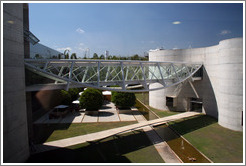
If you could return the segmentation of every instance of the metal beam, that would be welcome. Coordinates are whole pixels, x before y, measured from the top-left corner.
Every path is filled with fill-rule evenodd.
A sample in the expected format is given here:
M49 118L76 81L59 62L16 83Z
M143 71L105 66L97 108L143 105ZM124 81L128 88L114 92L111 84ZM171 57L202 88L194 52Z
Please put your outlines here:
M124 73L123 62L120 62L121 66L122 80L122 89L125 90L125 82Z
M146 77L144 71L142 64L141 62L140 65L142 71L142 75L144 79L144 85L143 85L145 89L148 89L146 81Z
M71 82L72 73L74 64L76 62L72 62L71 65L70 69L69 76L67 83L66 91L68 91L70 82Z

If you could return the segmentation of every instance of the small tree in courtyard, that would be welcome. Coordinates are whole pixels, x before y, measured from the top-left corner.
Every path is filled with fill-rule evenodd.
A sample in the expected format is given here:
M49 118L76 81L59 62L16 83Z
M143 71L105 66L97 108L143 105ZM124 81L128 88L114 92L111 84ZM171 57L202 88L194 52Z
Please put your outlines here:
M72 101L71 95L68 91L62 90L60 92L62 97L62 101L61 104L68 105L70 105Z
M89 88L85 90L82 94L79 99L80 103L80 105L81 107L86 109L88 111L95 111L97 110L102 106L103 102L103 97L102 92L96 89Z
M136 98L134 93L130 93L118 92L113 92L112 95L112 101L117 107L122 109L127 108L134 106L136 102L135 103Z

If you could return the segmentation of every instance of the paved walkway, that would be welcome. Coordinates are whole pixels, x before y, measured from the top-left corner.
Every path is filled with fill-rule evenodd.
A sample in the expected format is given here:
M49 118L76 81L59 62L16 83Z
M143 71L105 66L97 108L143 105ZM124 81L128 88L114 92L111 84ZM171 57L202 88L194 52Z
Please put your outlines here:
M158 152L159 154L166 163L182 163L182 161L176 154L169 146L166 142L161 139L160 137L154 130L151 126L147 126L142 128L148 137L150 141L151 141ZM142 114L136 113L138 112L137 108L133 113L138 122L142 122L146 121L146 120Z
M63 118L53 119L49 119L49 112L36 121L35 120L35 124L40 124L59 123L85 123L104 122L110 122L129 121L137 121L132 113L124 114L119 114L116 109L113 103L111 102L105 102L101 109L99 109L99 113L98 116L85 115L85 111L82 109L78 112L72 112L67 115Z
M164 124L164 123L188 117L194 116L199 114L201 113L193 112L184 112L186 113L182 113L175 115L162 118L149 121L141 121L140 119L139 123L121 127L116 128L98 132L69 138L55 141L47 142L42 145L36 145L35 149L38 149L38 153L42 151L42 146L45 145L44 151L47 150L55 149L60 147L61 148L70 146L83 143L90 141L100 140L113 135L120 134L124 132L139 129L146 127L148 127L154 125ZM156 145L159 150L164 153L162 148L158 148L159 144L157 143ZM169 160L173 160L172 156ZM150 130L148 129L146 128L146 130Z

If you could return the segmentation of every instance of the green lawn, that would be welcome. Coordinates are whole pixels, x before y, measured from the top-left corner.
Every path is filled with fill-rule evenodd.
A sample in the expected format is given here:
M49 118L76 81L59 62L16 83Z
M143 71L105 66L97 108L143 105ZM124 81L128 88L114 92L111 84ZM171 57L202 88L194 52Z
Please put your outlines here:
M35 143L40 143L52 141L82 135L101 131L109 129L115 128L132 124L137 123L137 122L133 121L135 122L115 122L87 123L83 123L63 124L44 124L36 125L34 126L35 136Z
M181 113L183 112L169 111L165 111L153 108L153 107L148 106L149 108L150 109L154 112L160 117L164 117L174 115Z
M50 163L54 162L63 163L69 162L80 163L162 163L164 162L158 153L155 148L149 140L146 134L141 130L123 134L118 137L110 137L103 140L96 144L90 143L85 143L76 145L69 147L41 153L35 154L31 156L27 162L33 162L37 163L38 162L42 163L46 162Z
M142 93L135 93L136 98L138 99L146 105L150 104L149 103L149 93L148 92L144 92Z
M150 110L154 112L160 117L164 117L174 115L181 113L182 112L170 111L156 109L152 107L149 106L149 93L147 92L143 93L135 93L136 98L146 105Z
M170 123L170 126L173 128L186 138L189 142L203 153L215 163L238 163L243 162L243 133L234 131L224 128L218 124L216 119L208 116L202 115L185 120L174 123Z

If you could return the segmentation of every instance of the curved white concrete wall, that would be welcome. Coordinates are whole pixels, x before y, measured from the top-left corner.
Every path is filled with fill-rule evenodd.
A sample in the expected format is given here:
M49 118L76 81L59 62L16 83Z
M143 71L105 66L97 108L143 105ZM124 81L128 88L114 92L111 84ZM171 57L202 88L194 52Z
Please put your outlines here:
M189 49L167 50L149 51L149 61L172 61L195 62L202 62L204 66L203 76L203 80L192 82L195 88L199 97L203 99L203 111L209 115L216 117L218 117L219 124L229 129L242 131L243 128L242 123L243 99L243 38L234 38L221 41L218 45L209 47ZM160 109L167 110L166 103L166 96L176 95L172 92L177 87L172 87L171 89L167 88L167 89L150 92L149 101L150 106ZM189 83L185 83L182 87L178 95L178 101L177 110L183 111L187 110L188 98L196 96ZM158 87L158 84L154 84L150 86Z

